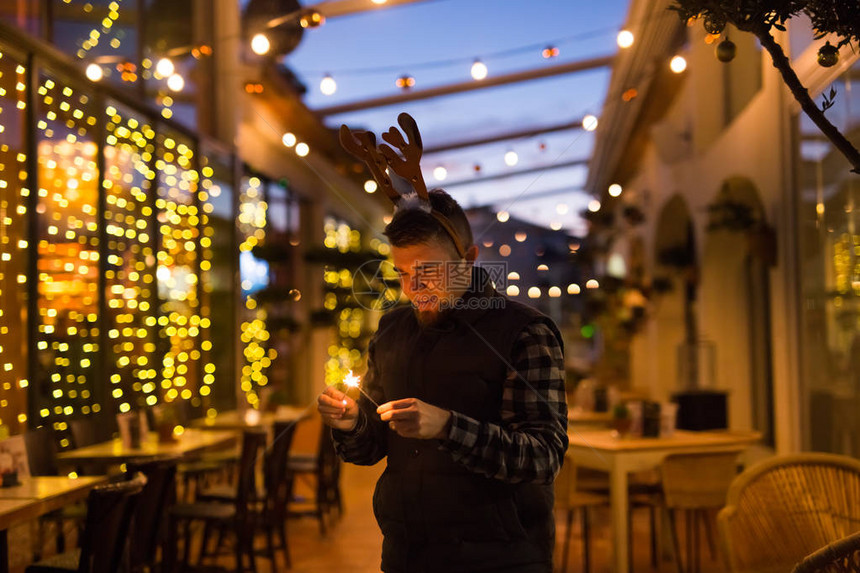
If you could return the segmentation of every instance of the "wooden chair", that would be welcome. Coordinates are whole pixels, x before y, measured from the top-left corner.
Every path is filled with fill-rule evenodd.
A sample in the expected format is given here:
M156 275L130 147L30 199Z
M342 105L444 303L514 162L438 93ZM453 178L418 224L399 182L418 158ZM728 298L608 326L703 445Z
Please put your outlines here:
M327 528L326 522L335 511L339 518L343 511L340 483L340 468L341 462L335 450L329 427L323 424L321 428L317 454L313 455L290 455L287 464L287 477L291 502L295 501L295 479L311 477L315 483L316 494L308 510L291 509L288 514L295 517L309 515L316 517L319 521L321 534L326 536Z
M713 514L724 506L728 490L738 472L737 459L742 450L736 449L731 451L711 453L693 453L673 454L666 457L661 465L661 471L664 506L669 513L672 538L676 562L679 573L684 571L677 528L677 511L684 512L686 526L686 569L688 573L701 571L700 538L700 522L704 524L712 559L716 559L716 546L712 530Z
M162 544L165 531L164 522L170 507L176 503L176 478L178 457L163 458L138 462L128 462L127 467L127 475L143 474L147 477L147 482L140 495L132 526L129 547L130 569L135 572L149 572L155 570L157 561L157 553Z
M274 436L272 446L265 453L263 467L263 491L257 493L255 498L258 502L254 508L260 524L266 533L268 556L275 568L275 549L274 538L276 533L280 544L279 548L283 551L287 567L291 566L286 530L286 524L291 484L287 476L288 459L296 428L296 422L278 422L274 424ZM225 485L201 490L199 497L200 501L209 501L232 502L236 497L237 492L235 486Z
M860 569L860 531L830 544L808 556L795 566L791 573L857 573Z
M860 460L844 456L820 453L804 453L771 458L750 468L737 477L730 487L726 506L718 513L718 528L729 571L733 573L775 573L788 571L806 556L836 540L860 530Z
M191 534L191 522L203 522L204 532L200 555L200 561L205 557L209 532L214 528L220 532L231 532L235 539L235 569L237 573L245 570L245 558L247 557L251 570L256 571L253 541L256 525L255 514L252 507L256 500L256 463L261 451L265 447L266 433L261 430L244 430L243 435L235 498L230 503L214 502L201 502L177 504L169 511L167 543L165 549L165 571L173 571L177 561L176 546L180 524L185 524L184 566L188 564L190 558Z
M581 515L583 554L583 573L590 573L590 523L589 508L609 505L609 498L604 495L578 490L575 462L571 455L566 455L563 465L554 483L555 497L555 509L559 509L565 512L566 520L565 530L562 536L563 546L561 561L561 571L566 572L569 558L570 539L572 531L572 526L575 513L579 511Z
M129 531L138 497L146 484L146 477L141 473L130 480L97 487L90 492L87 502L88 511L85 525L81 540L80 549L56 555L27 567L25 573L115 573L121 570Z

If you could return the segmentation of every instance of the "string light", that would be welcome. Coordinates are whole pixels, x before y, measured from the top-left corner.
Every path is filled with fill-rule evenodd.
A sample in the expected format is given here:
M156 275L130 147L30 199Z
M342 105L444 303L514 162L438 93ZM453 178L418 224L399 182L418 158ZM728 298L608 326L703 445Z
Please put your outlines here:
M670 63L670 67L671 71L677 74L683 73L687 67L687 62L685 58L680 55L676 55L671 59Z
M527 294L529 298L533 299L537 299L541 297L541 290L539 287L533 286L528 289Z
M447 177L447 169L443 166L438 166L434 168L433 173L434 178L438 181L444 181Z
M378 188L378 185L376 181L372 179L370 179L364 182L364 189L367 193L371 194L376 192Z
M560 52L558 48L554 46L548 46L542 50L541 54L544 59L549 59L559 56Z
M496 215L498 221L503 223L509 220L510 216L509 212L502 210L503 211L499 211Z
M580 294L581 290L580 286L576 283L572 283L568 285L567 289L567 293L571 295L573 295Z
M414 77L408 75L404 75L397 78L395 82L396 87L405 90L412 88L416 84Z
M485 79L488 75L488 68L481 60L477 59L473 63L471 67L471 75L473 79L479 81Z
M563 226L561 222L557 221L550 222L550 226L551 230L556 231L560 231Z
M619 32L617 36L617 44L619 48L626 49L631 47L634 43L635 39L634 35L631 31L624 29Z
M517 296L520 294L520 290L518 286L516 285L509 285L506 289L506 295L512 297Z
M282 136L282 143L287 147L292 147L296 145L297 141L296 137L293 133L287 132Z
M299 18L299 23L302 28L315 28L320 26L325 23L325 17L320 13L314 10L308 10Z
M505 153L504 158L505 164L511 167L517 165L519 158L517 152L510 150Z
M583 129L587 131L592 132L596 130L598 126L598 118L592 114L588 114L583 117L582 124Z
M271 47L270 41L266 35L262 33L257 33L252 37L251 44L251 48L254 53L261 56L266 54L270 51Z
M165 57L158 60L156 64L156 74L162 78L169 77L175 73L175 66L173 62L170 58Z
M514 271L512 271L508 273L507 278L509 281L518 280L521 278L518 272Z
M586 283L586 289L595 289L599 288L599 282L595 279L589 279Z
M167 81L167 85L170 90L176 92L181 92L184 88L185 82L182 76L178 74L174 73L168 77Z
M326 74L323 78L320 83L320 90L323 95L333 95L337 89L337 85L334 79L330 74Z
M102 68L99 64L94 63L90 63L86 68L86 76L90 81L97 82L103 78L104 72Z
M617 197L621 195L623 190L622 186L616 183L612 183L608 188L608 194L613 197Z
M296 154L300 157L304 157L308 155L310 150L308 144L301 142L296 144L295 149Z
M598 199L593 199L588 203L587 207L590 212L595 212L599 211L601 207L601 203Z
M561 296L562 292L559 286L553 286L548 289L548 295L552 298L557 298Z

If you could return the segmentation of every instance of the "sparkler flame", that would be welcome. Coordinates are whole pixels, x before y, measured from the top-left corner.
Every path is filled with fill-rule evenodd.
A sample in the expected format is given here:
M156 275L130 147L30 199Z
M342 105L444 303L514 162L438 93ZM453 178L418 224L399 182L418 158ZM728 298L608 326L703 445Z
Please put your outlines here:
M360 387L360 377L353 374L352 370L350 370L344 379L344 384L349 387Z

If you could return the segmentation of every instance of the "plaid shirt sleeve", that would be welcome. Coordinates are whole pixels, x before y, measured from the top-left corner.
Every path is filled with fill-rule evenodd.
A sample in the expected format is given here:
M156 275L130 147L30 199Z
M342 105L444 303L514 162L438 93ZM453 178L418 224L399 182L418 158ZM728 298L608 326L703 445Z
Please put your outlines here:
M440 447L449 451L454 459L470 470L508 483L527 482L550 484L558 472L568 447L567 426L567 408L564 384L564 366L562 349L550 328L542 323L533 323L523 330L514 345L507 377L503 389L500 424L482 422L453 411L449 434Z
M376 408L363 394L359 396L358 404L360 409L356 427L350 432L332 429L332 436L336 451L344 461L360 465L374 465L387 455L387 424L383 423L376 414ZM378 403L384 403L384 394L378 382L378 378L374 355L375 337L371 337L368 347L368 369L361 383L365 391Z

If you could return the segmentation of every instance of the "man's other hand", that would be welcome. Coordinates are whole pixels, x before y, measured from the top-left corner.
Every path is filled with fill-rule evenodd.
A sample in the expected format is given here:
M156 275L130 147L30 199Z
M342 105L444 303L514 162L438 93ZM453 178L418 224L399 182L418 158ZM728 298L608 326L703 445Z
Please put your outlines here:
M382 404L377 410L382 421L388 422L390 427L402 437L422 439L443 439L447 437L451 418L451 412L426 403L416 398L407 398Z

